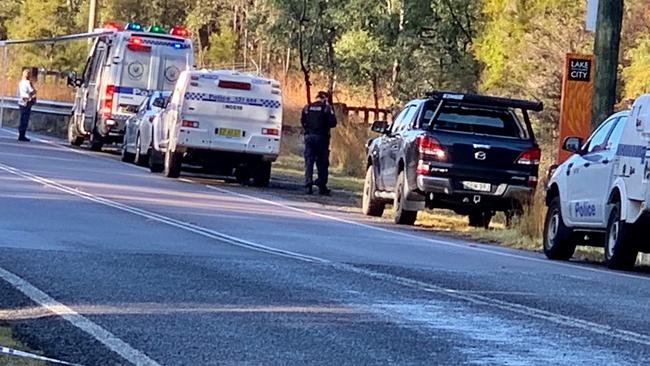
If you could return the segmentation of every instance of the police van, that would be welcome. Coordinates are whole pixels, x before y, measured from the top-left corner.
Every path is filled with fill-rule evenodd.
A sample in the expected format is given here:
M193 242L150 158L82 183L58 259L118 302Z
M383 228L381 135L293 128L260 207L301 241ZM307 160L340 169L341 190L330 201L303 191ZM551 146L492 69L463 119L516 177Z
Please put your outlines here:
M182 163L201 167L220 175L234 175L242 183L248 182L251 177L255 186L268 186L271 173L271 163L277 159L280 149L283 113L282 106L282 94L279 82L256 74L227 70L195 70L182 72L165 109L159 118L154 119L154 153L159 159L157 165L152 158L151 171L162 170L167 177L179 177Z
M650 252L650 225L650 138L650 94L642 96L636 100L631 111L625 111L614 114L604 122L585 143L579 137L567 137L562 145L564 149L575 154L555 169L549 180L546 200L548 207L544 232L544 252L548 258L562 260L571 258L577 245L591 245L604 247L605 263L612 269L629 269L634 266L639 252Z
M69 85L76 87L77 91L72 115L68 127L68 140L73 145L81 145L85 139L89 139L93 150L100 150L105 143L118 143L123 140L125 121L136 112L138 107L148 95L157 90L172 90L181 72L192 67L193 58L192 43L188 36L187 30L181 27L174 27L168 33L160 26L153 26L145 30L143 26L137 23L129 23L124 27L114 22L109 22L100 30L102 35L97 38L92 47L81 77L71 76L68 81Z

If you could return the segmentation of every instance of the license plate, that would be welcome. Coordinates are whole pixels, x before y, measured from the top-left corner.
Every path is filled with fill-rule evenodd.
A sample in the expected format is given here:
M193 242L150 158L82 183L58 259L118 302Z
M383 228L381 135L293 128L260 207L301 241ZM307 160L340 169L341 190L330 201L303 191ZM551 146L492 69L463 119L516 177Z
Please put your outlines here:
M465 182L462 182L463 188L465 189L484 192L490 192L491 190L491 184L485 183L467 181L463 181Z
M219 128L218 131L218 135L228 137L241 137L241 130L237 129L221 128Z

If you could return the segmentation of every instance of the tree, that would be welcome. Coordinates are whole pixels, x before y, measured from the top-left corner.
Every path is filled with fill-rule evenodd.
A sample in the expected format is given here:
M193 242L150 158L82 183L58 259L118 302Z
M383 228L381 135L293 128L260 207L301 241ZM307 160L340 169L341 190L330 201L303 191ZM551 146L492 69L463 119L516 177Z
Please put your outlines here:
M209 44L204 56L206 64L212 67L222 64L232 64L235 57L235 36L232 30L226 27L222 29L219 33L213 33L209 38Z
M639 40L637 45L627 53L627 54L631 61L630 66L624 69L622 74L625 85L625 97L633 99L644 93L650 93L650 35L647 35Z

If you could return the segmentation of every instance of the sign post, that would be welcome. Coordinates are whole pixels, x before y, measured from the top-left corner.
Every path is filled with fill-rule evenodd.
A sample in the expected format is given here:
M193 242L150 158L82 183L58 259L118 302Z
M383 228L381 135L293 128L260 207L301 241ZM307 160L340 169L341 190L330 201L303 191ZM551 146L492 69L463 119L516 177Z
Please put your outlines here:
M565 59L564 72L562 87L561 106L559 128L559 139L558 164L570 157L570 153L562 150L562 145L565 138L569 136L576 136L584 138L589 136L591 129L592 105L593 84L595 63L593 55L567 54Z

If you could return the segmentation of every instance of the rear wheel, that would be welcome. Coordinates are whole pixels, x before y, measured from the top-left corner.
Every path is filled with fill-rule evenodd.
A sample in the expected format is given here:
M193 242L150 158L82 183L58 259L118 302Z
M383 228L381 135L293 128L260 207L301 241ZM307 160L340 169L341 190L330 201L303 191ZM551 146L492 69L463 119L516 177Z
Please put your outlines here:
M174 152L168 149L165 154L163 174L169 178L178 178L181 172L182 158L182 154L180 153Z
M543 241L543 249L547 258L555 260L569 260L574 254L576 247L576 243L573 231L565 225L562 217L561 206L559 197L555 197L551 202L548 209L545 221Z
M490 211L477 211L469 215L469 227L482 228L487 229L494 214Z
M139 165L140 166L145 166L148 164L149 160L148 154L143 154L142 152L142 148L140 134L138 134L136 138L135 146L136 152L135 150L134 160L135 164Z
M395 197L393 206L394 210L394 221L396 224L407 225L413 225L417 218L417 211L413 211L405 209L405 206L407 197L405 177L405 173L403 171L399 173L395 193Z
M370 216L378 217L382 216L385 209L385 202L375 197L376 187L375 175L373 166L369 166L367 170L364 185L362 203L362 210L363 214Z
M253 176L253 185L257 187L268 187L270 183L272 164L271 162L260 162L255 165Z
M101 151L104 144L104 142L101 136L95 131L92 132L90 139L90 149L93 151Z
M152 150L149 156L149 163L150 171L153 173L160 173L164 170L164 166L163 161L164 157L161 152L160 152L153 149Z
M633 268L636 262L638 251L633 241L634 236L632 233L634 227L621 220L621 207L620 203L616 203L610 214L607 231L607 238L605 246L605 264L612 269L629 270Z

